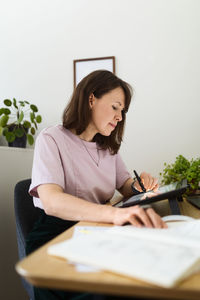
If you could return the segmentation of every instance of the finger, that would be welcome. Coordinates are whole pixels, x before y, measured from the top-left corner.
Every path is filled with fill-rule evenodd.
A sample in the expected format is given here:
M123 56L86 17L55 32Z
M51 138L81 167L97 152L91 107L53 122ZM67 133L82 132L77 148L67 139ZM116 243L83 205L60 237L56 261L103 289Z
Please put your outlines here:
M138 207L137 211L135 212L137 217L142 223L143 225L144 223L144 226L152 228L153 226L153 225L150 218L149 217L146 213L146 209L145 211L142 207Z
M135 216L131 216L130 218L129 216L129 223L134 226L137 227L142 227L143 225Z
M145 188L147 189L145 190L153 190L156 185L157 187L158 181L158 179L151 176L151 174L144 172L142 172L140 176Z
M147 188L147 190L152 190L152 189L154 185L154 178L153 177L149 177L149 184Z
M158 182L158 179L153 177L149 174L149 181L148 190L154 190L154 187L157 186Z
M149 182L149 174L145 172L142 172L140 175L140 177L144 186L145 186L145 188L148 186Z
M154 187L153 190L155 192L158 190L159 186L158 182Z
M153 180L152 181L152 176L149 174L145 172L142 172L140 176L144 186L146 190L149 190Z
M137 180L134 184L134 186L139 192L143 192L140 185L139 184Z
M147 210L146 208L146 212L149 217L150 218L153 225L153 227L158 228L165 228L169 227L167 225L161 218L152 208L148 208Z
M151 177L151 183L149 187L150 190L153 190L154 188L158 183L158 179L153 177Z

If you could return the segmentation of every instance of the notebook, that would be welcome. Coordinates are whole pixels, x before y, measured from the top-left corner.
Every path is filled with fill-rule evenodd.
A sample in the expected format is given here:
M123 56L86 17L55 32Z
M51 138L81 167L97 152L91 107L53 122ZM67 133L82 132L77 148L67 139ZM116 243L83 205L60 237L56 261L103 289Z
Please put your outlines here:
M200 270L200 219L193 221L185 222L179 226L173 227L166 229L144 228L137 228L130 225L126 226L114 226L103 232L92 232L88 234L53 245L48 248L48 254L64 258L71 261L84 264L98 268L138 279L163 287L171 287L177 284L182 280L195 272Z

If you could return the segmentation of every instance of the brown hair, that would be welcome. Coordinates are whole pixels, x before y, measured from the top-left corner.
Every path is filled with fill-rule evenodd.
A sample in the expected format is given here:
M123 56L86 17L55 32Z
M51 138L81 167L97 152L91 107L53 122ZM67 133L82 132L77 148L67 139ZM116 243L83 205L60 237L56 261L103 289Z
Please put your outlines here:
M120 87L123 89L125 97L125 106L122 117L122 121L118 122L116 127L109 136L104 136L98 133L94 136L93 141L97 142L101 149L109 149L112 154L116 154L120 147L122 141L123 135L126 116L130 103L132 95L132 89L130 85L116 76L112 72L104 70L99 70L91 73L81 80L74 91L70 101L64 111L63 116L63 126L68 129L75 129L77 135L80 135L87 127L91 119L91 111L89 105L89 97L92 93L98 99L102 97L105 94L118 87Z

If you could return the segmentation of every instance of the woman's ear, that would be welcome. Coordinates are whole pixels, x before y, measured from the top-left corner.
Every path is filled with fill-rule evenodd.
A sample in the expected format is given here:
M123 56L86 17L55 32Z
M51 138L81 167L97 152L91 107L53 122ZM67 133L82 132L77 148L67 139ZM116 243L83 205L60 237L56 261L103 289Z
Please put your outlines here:
M93 92L89 97L89 106L91 110L94 104L95 100L95 98Z

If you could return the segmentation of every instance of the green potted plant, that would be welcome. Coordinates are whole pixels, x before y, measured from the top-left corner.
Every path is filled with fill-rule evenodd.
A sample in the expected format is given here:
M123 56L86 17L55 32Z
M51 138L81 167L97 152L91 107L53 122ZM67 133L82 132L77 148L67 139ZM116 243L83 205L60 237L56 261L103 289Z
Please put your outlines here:
M187 181L190 185L190 187L186 192L186 196L188 195L195 194L199 192L200 174L200 158L188 160L184 156L180 155L178 157L177 155L175 162L171 164L164 163L165 168L164 166L163 172L160 173L161 179L162 177L161 183L165 185L168 184L185 179L187 179Z
M20 147L25 148L27 140L29 144L32 145L34 144L34 137L35 133L38 128L37 123L41 123L42 119L41 115L37 114L38 113L38 109L36 105L31 104L27 101L17 101L14 97L13 100L5 99L3 102L5 106L0 108L0 135L5 136L9 146L14 147Z

